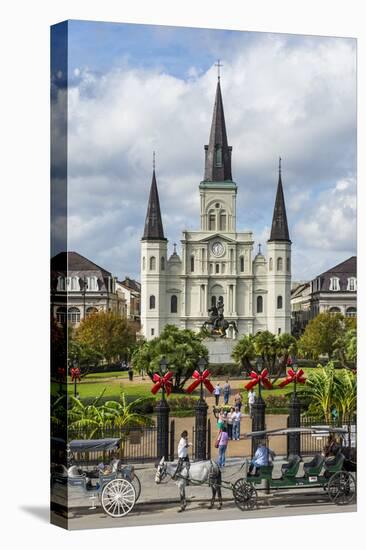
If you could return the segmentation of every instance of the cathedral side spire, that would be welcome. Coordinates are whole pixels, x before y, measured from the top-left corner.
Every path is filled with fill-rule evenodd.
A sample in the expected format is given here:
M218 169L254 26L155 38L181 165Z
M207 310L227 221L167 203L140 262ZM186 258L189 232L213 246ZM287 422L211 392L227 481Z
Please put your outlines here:
M273 217L270 237L269 242L274 241L286 241L290 242L289 234L286 211L283 189L282 183L281 164L281 157L279 157L279 176L276 196Z
M218 72L218 77L213 115L209 140L209 144L205 146L206 157L205 160L205 168L204 181L216 182L217 181L232 181L231 166L231 152L232 148L228 145L225 120L220 82L220 73ZM222 65L218 61L218 71Z
M153 156L153 172L149 198L145 222L144 232L142 240L165 240L163 227L161 215L159 198L156 179L155 170L155 150Z

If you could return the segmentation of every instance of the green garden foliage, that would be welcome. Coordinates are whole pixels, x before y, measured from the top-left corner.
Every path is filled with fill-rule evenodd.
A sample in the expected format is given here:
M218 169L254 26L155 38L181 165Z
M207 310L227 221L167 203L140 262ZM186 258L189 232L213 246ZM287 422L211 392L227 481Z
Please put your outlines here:
M172 325L166 325L160 336L149 341L144 342L135 349L132 358L133 366L139 371L143 370L152 378L153 374L160 371L159 363L164 356L169 363L168 369L174 372L173 388L173 392L182 392L185 383L191 376L196 367L200 357L204 357L208 360L208 350L202 343L202 337L191 330L185 329L181 329Z

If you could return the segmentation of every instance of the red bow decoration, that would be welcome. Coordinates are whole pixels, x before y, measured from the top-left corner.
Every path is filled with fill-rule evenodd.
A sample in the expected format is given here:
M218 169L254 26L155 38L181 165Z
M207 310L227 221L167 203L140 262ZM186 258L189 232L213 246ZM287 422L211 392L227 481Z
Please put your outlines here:
M269 373L267 369L265 369L260 373L262 374L257 374L257 373L253 371L250 373L250 377L253 379L248 383L245 386L246 389L249 390L259 383L261 382L267 389L272 389L272 384L268 378Z
M80 370L77 366L76 368L71 368L71 379L73 382L76 378L79 382L81 381L80 374Z
M214 388L208 377L210 373L208 369L205 369L202 375L196 370L194 371L192 376L195 380L194 381L186 390L187 393L192 393L197 386L201 383L203 383L211 394L214 390Z
M295 381L299 383L305 383L306 379L303 375L304 375L304 370L300 369L296 372L291 368L290 368L287 373L287 378L282 381L279 385L279 387L283 388L284 387L288 384Z
M153 379L154 383L156 384L152 387L151 392L155 395L163 386L168 396L170 395L172 386L172 382L170 380L173 376L173 372L170 371L163 376L159 376L159 374L155 373L154 372Z

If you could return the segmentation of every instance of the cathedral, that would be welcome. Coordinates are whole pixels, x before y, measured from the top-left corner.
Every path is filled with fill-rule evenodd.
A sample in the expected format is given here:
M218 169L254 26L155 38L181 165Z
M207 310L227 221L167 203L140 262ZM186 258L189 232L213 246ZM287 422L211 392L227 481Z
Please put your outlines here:
M180 256L174 244L174 251L168 259L168 241L164 234L155 169L153 171L143 236L141 240L141 317L142 333L147 340L159 336L165 325L169 324L198 331L208 317L208 309L223 301L225 319L238 328L238 334L232 329L226 336L230 338L239 338L245 334L255 334L260 331L268 330L277 335L291 332L291 242L289 234L281 175L281 160L279 166L279 174L270 237L267 243L267 258L261 253L260 246L257 254L253 257L253 232L237 230L236 201L238 187L232 177L231 163L232 149L228 144L220 82L218 78L209 142L204 146L205 156L204 180L199 183L200 205L200 230L182 232Z

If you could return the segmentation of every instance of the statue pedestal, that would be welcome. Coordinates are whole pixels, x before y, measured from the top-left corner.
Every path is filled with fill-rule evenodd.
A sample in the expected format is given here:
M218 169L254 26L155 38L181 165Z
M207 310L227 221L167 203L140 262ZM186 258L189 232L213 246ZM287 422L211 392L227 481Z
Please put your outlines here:
M209 354L209 364L233 364L234 362L231 356L233 349L237 343L237 341L229 338L219 338L215 339L211 338L207 338L203 341L203 345L208 348Z

